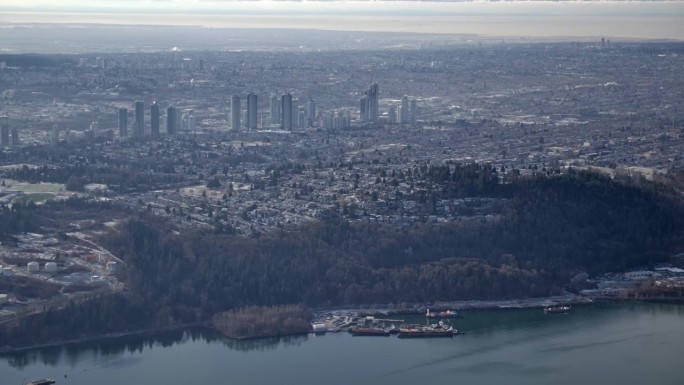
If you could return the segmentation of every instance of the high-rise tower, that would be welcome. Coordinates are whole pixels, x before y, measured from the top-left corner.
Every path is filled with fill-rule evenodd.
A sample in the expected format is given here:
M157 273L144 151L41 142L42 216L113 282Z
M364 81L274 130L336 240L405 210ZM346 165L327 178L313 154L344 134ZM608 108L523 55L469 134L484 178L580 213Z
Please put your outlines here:
M145 132L144 127L144 101L136 101L135 104L135 119L134 136L139 138L143 137Z
M378 98L379 92L379 87L377 83L372 83L369 89L363 92L363 96L361 97L359 106L360 110L360 121L364 123L367 122L376 122L379 116Z
M281 104L280 100L277 95L272 95L270 101L270 108L271 124L280 124L281 114Z
M256 130L257 126L257 95L253 93L249 93L247 97L247 120L246 125L247 129L252 130Z
M396 107L392 106L389 108L388 115L389 123L393 124L397 123L397 111Z
M410 122L409 121L410 113L408 96L404 95L402 98L401 107L401 123L405 124Z
M417 119L417 103L416 99L412 99L410 105L410 121L411 123L415 123Z
M17 126L16 125L11 127L11 145L16 146L18 146L20 143L19 134L19 130Z
M158 138L160 134L160 111L159 107L156 102L153 102L151 109L151 128L150 133L153 138Z
M299 99L297 98L292 98L291 108L292 112L291 111L292 127L293 129L297 128L301 128L300 121L300 106Z
M175 135L177 131L178 119L178 113L176 107L169 106L166 111L166 134L170 136Z
M314 100L308 100L306 104L306 126L309 127L313 127L313 126L316 121L316 105Z
M231 98L231 130L240 130L241 126L241 101L239 95L233 95Z
M281 96L281 129L291 131L293 127L293 120L292 95L288 93L288 94Z
M190 132L194 133L194 132L196 128L196 119L194 115L194 113L192 109L190 109L185 112L182 117L182 123L181 121L182 129L183 131Z
M125 108L119 108L118 113L119 140L122 140L128 136L128 110Z
M367 95L365 95L361 97L359 105L360 117L360 121L363 123L367 122L370 120L369 115L369 99Z
M369 121L376 122L378 118L379 114L378 98L379 92L379 87L377 83L372 83L368 92L368 101L369 105L368 106Z
M10 144L10 132L9 117L5 116L1 116L0 119L0 145L5 146L9 146Z

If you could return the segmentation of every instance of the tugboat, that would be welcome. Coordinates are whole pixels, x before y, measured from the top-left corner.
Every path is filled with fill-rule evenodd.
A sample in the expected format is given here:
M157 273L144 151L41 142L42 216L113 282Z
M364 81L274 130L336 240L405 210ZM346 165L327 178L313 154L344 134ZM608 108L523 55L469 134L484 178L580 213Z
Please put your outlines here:
M426 312L426 317L429 319L444 319L457 318L459 315L457 311L455 310L449 310L437 312L435 311L431 312L429 308Z
M570 305L559 305L555 306L548 306L544 308L544 313L547 314L561 314L568 313L572 311L572 309Z

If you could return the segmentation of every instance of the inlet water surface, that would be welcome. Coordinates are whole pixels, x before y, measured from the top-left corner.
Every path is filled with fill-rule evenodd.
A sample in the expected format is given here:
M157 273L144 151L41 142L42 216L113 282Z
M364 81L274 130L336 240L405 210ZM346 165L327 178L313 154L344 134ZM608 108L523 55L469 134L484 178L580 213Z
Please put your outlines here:
M0 383L11 385L42 377L55 378L58 385L115 384L189 384L193 383L234 384L415 384L429 380L431 384L537 384L618 383L623 385L648 383L669 384L684 384L681 357L684 347L684 305L632 304L593 305L576 308L572 314L546 315L538 309L485 311L468 311L454 325L467 333L450 339L425 339L401 340L394 337L354 337L346 333L238 342L232 341L210 332L188 331L143 338L134 338L33 351L0 357Z

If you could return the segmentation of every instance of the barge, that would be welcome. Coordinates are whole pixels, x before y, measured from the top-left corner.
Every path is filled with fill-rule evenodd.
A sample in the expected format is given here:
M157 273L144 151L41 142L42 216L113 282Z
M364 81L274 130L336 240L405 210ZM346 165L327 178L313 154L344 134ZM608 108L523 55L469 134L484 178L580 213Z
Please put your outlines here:
M361 327L357 326L349 329L353 336L390 336L390 331L386 329L378 327Z

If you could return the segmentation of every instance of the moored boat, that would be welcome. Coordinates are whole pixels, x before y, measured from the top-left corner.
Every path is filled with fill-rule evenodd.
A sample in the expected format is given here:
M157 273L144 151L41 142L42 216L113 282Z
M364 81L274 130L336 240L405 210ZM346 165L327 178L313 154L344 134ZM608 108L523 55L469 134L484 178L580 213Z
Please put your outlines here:
M544 308L544 313L547 314L557 314L568 313L572 311L572 309L570 305L559 305L555 306L548 306Z
M55 380L49 379L37 379L39 380L34 380L27 383L26 385L49 385L54 384L57 382Z
M349 329L353 336L389 336L391 331L378 327L361 327L357 326Z
M430 309L427 309L426 313L426 317L430 319L443 319L454 318L458 317L458 313L456 310L434 311L430 311Z
M453 337L455 331L452 327L440 322L441 323L430 325L402 325L399 329L398 338L426 338Z

